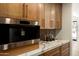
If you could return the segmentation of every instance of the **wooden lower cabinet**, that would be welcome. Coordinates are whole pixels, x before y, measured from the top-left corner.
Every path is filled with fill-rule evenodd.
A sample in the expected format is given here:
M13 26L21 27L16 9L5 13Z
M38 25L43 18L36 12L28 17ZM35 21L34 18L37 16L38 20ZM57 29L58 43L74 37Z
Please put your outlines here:
M69 56L70 54L70 43L67 43L54 49L48 51L38 56Z
M69 56L70 54L70 43L65 43L67 44L62 45L60 49L61 53L61 56Z
M70 54L69 49L70 51L69 47L68 49L65 49L65 50L61 52L61 56L69 56Z
M40 55L43 56L59 56L60 54L60 49L59 51L60 47L56 47L58 48L53 49L42 54Z

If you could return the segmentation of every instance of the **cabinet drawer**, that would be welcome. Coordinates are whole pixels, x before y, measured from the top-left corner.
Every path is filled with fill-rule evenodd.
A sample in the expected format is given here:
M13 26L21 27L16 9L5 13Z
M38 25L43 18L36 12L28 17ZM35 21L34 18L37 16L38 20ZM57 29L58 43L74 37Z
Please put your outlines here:
M59 56L60 54L60 47L56 47L58 48L53 49L42 54L40 55L45 56Z

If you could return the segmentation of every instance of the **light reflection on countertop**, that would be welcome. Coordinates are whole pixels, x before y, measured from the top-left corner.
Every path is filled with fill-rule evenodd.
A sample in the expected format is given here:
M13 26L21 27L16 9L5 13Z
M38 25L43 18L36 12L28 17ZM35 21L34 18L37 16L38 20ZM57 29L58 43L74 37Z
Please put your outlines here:
M70 42L70 40L57 40L53 41L40 41L39 44L39 48L35 50L25 53L24 53L20 55L17 56L36 56L41 54L45 52L55 48L60 46L66 43Z

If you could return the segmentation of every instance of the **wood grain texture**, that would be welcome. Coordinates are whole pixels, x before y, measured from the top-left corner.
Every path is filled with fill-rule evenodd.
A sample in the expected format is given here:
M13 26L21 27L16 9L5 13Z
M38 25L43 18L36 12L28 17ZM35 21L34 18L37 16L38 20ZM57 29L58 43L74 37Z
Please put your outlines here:
M34 45L30 45L26 46L28 45L21 47L16 48L5 50L7 51L0 51L0 56L15 56L28 52L36 49L39 48L39 44L32 44Z
M0 17L7 17L8 13L7 15L8 12L8 8L7 10L8 6L7 3L0 3Z
M9 4L7 4L8 6L8 16L14 18L20 18L18 19L22 18L23 14L23 10L22 7L23 9L23 4L19 3L18 4L16 3L11 4L13 3Z
M38 4L34 3L35 4L31 3L33 4L26 4L28 5L27 8L27 12L28 10L27 15L27 19L32 20L37 20L38 16Z
M57 29L61 29L62 27L62 4L58 3L55 5L55 14L56 18L54 19L56 19L55 24L56 22L55 27Z
M62 28L61 24L62 26L62 4L58 3L54 3L50 4L45 4L45 28L48 29L61 29Z
M45 4L40 4L42 3L38 4L38 9L39 15L38 16L40 27L41 29L45 29Z
M60 50L61 52L61 56L69 56L70 54L70 43L71 42L67 43L61 46Z
M15 18L19 19L22 18L23 14L23 4L19 3L18 4L16 3L7 3L9 4L5 3L1 4L0 2L0 17L6 17Z

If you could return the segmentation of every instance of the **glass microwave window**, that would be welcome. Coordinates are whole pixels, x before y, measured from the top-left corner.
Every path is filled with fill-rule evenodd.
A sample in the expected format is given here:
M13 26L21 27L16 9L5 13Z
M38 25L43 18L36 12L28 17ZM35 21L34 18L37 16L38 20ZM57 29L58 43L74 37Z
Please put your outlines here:
M9 41L14 42L22 41L29 40L36 39L40 38L40 27L38 26L28 27L28 26L24 28L15 29L17 28L12 28L9 30L11 30L10 35L11 39L10 37L11 40ZM12 33L11 34L11 32L12 32Z

